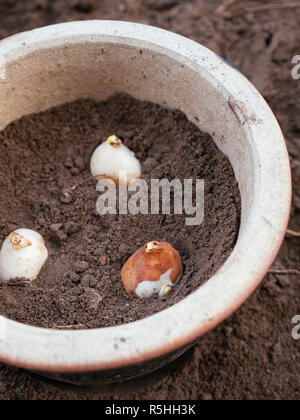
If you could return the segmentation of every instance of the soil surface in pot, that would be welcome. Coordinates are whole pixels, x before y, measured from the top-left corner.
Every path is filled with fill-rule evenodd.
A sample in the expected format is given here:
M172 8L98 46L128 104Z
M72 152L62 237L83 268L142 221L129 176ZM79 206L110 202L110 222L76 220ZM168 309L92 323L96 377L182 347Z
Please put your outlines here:
M128 96L119 94L104 102L97 103L91 100L81 100L52 109L36 115L27 116L9 125L0 135L0 154L1 158L0 179L0 233L2 238L15 229L25 227L39 231L44 237L49 253L49 258L38 279L29 286L2 285L0 289L0 313L17 321L49 328L66 327L83 328L94 328L118 325L146 317L176 303L195 290L215 273L228 258L236 242L240 219L240 195L233 171L227 159L216 147L211 137L200 131L179 111L171 110L146 102L139 102ZM96 210L97 193L95 180L83 182L91 176L89 166L91 154L98 145L111 134L116 134L135 152L143 167L143 177L150 185L150 179L205 179L205 216L203 224L198 226L186 226L186 215L111 215L99 216ZM168 241L179 251L183 260L184 270L182 278L169 296L144 299L127 296L122 285L120 275L121 267L131 254L150 240ZM78 186L66 200L63 192L74 185Z

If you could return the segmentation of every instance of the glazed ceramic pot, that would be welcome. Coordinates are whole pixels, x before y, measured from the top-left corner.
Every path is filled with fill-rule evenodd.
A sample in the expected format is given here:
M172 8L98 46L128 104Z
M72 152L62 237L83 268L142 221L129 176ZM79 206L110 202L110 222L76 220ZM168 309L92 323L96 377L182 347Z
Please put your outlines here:
M22 116L81 98L104 99L117 92L127 93L140 100L146 100L183 111L192 122L202 130L211 134L220 150L229 158L239 185L242 201L241 227L235 248L228 260L211 279L182 301L155 315L126 325L92 330L60 331L32 327L0 317L0 361L28 369L60 380L80 384L93 383L98 380L112 382L132 378L159 368L177 357L202 336L220 323L237 309L251 294L260 283L275 258L284 237L289 217L291 197L291 181L288 155L281 130L272 112L262 97L244 76L215 54L199 44L180 36L157 28L131 23L111 21L87 21L55 25L16 35L0 42L0 129Z

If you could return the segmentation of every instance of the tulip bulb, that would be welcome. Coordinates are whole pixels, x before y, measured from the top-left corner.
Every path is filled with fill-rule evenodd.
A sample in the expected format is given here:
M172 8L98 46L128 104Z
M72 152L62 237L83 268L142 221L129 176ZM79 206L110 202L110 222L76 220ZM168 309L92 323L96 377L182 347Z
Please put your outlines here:
M158 242L154 241L147 244L132 255L122 268L122 279L123 285L128 295L134 295L141 298L146 298L154 295L163 296L169 294L177 281L181 278L182 272L182 262L179 254L168 242Z
M26 229L18 229L10 234L5 240L0 251L0 280L6 282L17 279L25 279L31 281L35 280L38 276L42 268L48 257L48 252L43 237L38 233L32 230Z
M106 141L96 148L92 156L90 166L92 175L96 177L113 179L117 183L128 184L133 181L140 178L141 174L141 164L135 156L133 152L127 148L117 136L111 136Z

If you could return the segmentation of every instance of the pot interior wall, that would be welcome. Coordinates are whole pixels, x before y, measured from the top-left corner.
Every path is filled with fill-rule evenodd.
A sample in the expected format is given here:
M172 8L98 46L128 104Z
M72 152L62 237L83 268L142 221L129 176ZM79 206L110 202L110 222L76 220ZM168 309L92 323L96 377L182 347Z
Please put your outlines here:
M242 197L242 232L251 208L254 192L254 164L247 132L237 118L230 105L225 89L212 79L205 68L197 68L178 57L153 50L148 47L144 49L130 45L121 44L114 42L94 42L72 43L61 46L54 46L24 53L7 61L6 80L0 80L0 129L4 128L8 123L30 113L35 113L48 108L81 98L90 98L101 101L116 92L128 93L141 100L148 100L168 107L181 109L196 126L212 135L217 145L229 159L233 167L239 184Z

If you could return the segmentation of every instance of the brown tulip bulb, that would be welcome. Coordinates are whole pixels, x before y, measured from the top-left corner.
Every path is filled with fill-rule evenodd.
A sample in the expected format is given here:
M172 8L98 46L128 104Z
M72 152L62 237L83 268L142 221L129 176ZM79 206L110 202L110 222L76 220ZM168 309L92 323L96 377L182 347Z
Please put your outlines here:
M179 254L168 242L158 242L154 241L148 243L129 258L122 268L122 279L123 285L128 295L134 295L141 298L146 298L154 295L163 296L169 294L177 281L181 278L182 272L182 262Z

